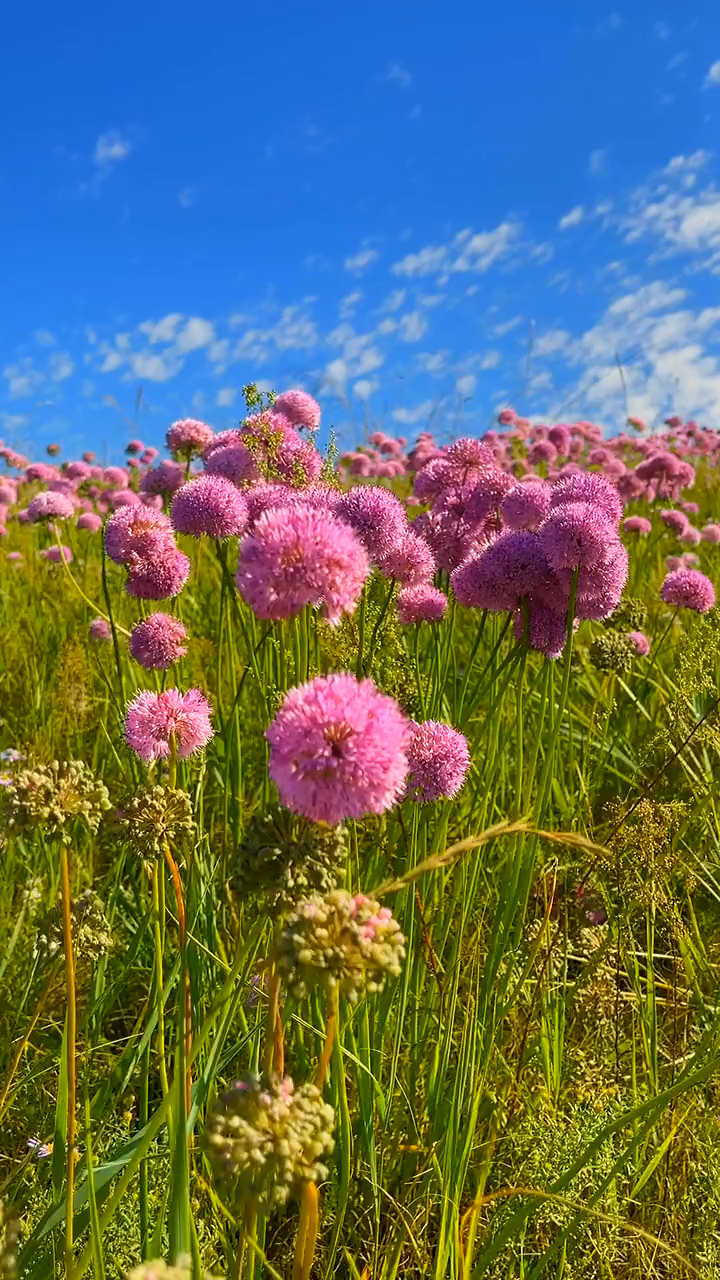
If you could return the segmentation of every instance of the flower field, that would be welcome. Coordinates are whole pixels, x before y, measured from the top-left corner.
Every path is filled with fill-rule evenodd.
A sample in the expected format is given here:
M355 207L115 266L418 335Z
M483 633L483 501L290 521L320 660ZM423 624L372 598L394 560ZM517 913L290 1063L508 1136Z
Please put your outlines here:
M246 419L230 432L185 419L168 428L166 458L132 439L122 466L64 457L58 445L40 462L0 448L0 747L3 875L0 881L0 1277L355 1280L607 1280L720 1275L720 1017L716 984L720 959L720 614L714 604L720 566L720 432L674 417L654 432L634 418L612 437L588 421L540 427L505 409L494 431L444 444L425 432L413 443L378 433L347 455L319 449L320 407L303 391L264 396L248 386Z

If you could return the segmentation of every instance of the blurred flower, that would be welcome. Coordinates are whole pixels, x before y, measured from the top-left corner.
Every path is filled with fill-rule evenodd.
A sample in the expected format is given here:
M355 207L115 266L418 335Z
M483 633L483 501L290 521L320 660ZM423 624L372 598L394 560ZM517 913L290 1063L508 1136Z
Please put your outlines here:
M632 642L635 648L637 656L647 656L650 650L650 642L647 636L642 631L630 631L629 638Z
M167 445L170 452L188 459L196 454L200 454L205 449L212 439L214 434L212 428L202 421L190 419L184 419L174 422L167 432Z
M53 563L61 563L63 560L67 564L71 563L73 559L72 551L66 546L53 545L40 552L41 557Z
M134 627L129 638L129 650L133 658L142 666L148 669L166 669L186 654L187 649L184 643L187 637L186 629L179 619L163 612L154 612Z
M340 519L350 525L374 562L381 560L394 550L402 541L408 531L408 521L402 504L388 489L372 485L361 485L352 488L342 494L337 503L336 512Z
M629 534L633 533L645 536L651 533L652 529L652 525L650 520L644 517L638 516L631 516L623 521L623 530Z
M321 411L319 404L310 394L301 390L289 390L276 397L273 408L277 412L284 415L293 426L304 427L314 431L320 427Z
M9 827L20 828L42 827L50 834L57 834L77 821L82 821L93 831L97 830L102 814L110 808L109 794L105 786L82 761L54 761L49 765L35 765L15 773L6 791L6 811Z
M112 642L112 631L108 622L103 618L97 617L90 622L88 630L90 638L96 641L103 642Z
M342 995L355 1002L362 993L380 990L387 976L398 976L405 953L403 936L390 911L371 898L339 889L322 896L317 894L299 903L287 918L277 944L276 957L279 972L295 999L303 999L318 985L330 990L337 988Z
M397 613L399 622L403 625L425 622L435 623L441 621L447 609L448 600L446 594L427 583L419 583L414 585L404 587L397 595Z
M665 603L693 610L700 613L708 612L715 605L715 591L712 582L703 573L687 568L681 568L668 573L662 585L660 594Z
M27 508L29 519L35 522L47 520L66 519L72 516L75 510L73 502L62 493L45 491L33 498Z

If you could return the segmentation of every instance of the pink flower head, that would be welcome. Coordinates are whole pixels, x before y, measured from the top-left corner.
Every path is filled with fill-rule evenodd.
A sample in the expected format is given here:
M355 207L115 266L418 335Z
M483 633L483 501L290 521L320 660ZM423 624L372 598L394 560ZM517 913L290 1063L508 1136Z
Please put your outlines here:
M410 736L409 724L395 700L381 693L370 679L359 681L351 674L336 674L316 678L291 690L265 734L270 746L269 773L278 788L283 805L313 821L335 825L350 817L360 818L369 813L382 814L402 796L407 770L407 748Z
M504 496L500 510L504 524L509 528L515 530L525 529L536 530L550 510L552 489L546 481L538 478L531 478L516 485Z
M399 622L404 625L409 625L422 622L436 623L442 620L446 611L448 601L444 593L426 582L404 587L398 594L397 601L397 613Z
M107 521L104 536L107 555L117 563L128 563L132 555L147 560L175 548L171 521L166 515L144 505L120 507Z
M429 546L435 558L437 567L450 573L470 556L476 553L487 540L485 536L485 524L466 520L450 506L439 504L430 511L419 516L412 524L413 532L421 535ZM455 492L451 490L447 494Z
M693 501L682 501L680 504L683 510L689 515L699 515L699 504Z
M557 451L558 455L567 455L570 449L571 437L571 433L569 427L565 424L556 424L549 429L548 434L548 439L554 446Z
M171 511L173 523L177 531L198 537L203 534L218 539L241 535L246 527L248 519L248 507L243 495L231 482L222 476L205 474L187 482L174 494Z
M114 466L110 466L104 469L102 477L105 483L124 488L127 487L129 480L128 472L122 468Z
M136 598L155 600L162 600L175 597L181 592L189 577L191 565L189 558L171 543L160 548L152 558L144 558L132 552L127 562L129 572L125 586L127 593Z
M128 488L123 488L112 491L108 494L110 505L114 510L124 506L140 505L141 499L137 492Z
M131 439L126 446L125 452L130 455L135 455L142 454L145 449L144 443L138 439Z
M610 616L619 604L627 581L629 561L627 550L618 537L614 535L606 549L604 557L590 566L581 568L579 573L576 615L579 619L600 620ZM569 595L571 571L566 569L564 576L565 592Z
M446 452L447 459L457 467L473 469L494 466L494 457L490 448L480 440L470 437L462 437L448 446Z
M292 505L268 510L257 519L253 531L242 543L236 580L239 591L258 617L265 619L278 619L296 616L307 605L322 606L328 621L337 622L343 613L353 611L368 575L369 565L365 550L352 530L329 514L309 507Z
M660 593L664 603L693 610L700 613L706 613L715 606L715 592L713 584L703 573L689 568L681 568L669 573L663 582Z
M187 649L184 643L187 637L187 630L178 619L163 612L154 612L134 627L129 638L129 650L133 658L142 666L148 669L166 669L186 654Z
M112 631L108 622L104 618L98 617L89 622L89 635L92 640L99 642L112 642Z
M163 495L175 492L185 482L185 470L180 464L167 460L163 460L160 465L147 471L140 482L140 489L141 493L153 495Z
M277 397L273 407L276 412L284 415L294 427L305 427L313 431L319 429L321 417L321 409L316 400L308 393L302 390L288 390Z
M41 557L53 563L59 564L63 561L67 564L71 563L73 559L72 550L66 546L53 545L40 552Z
M80 482L87 480L90 476L90 467L85 461L75 460L68 463L65 469L65 474L70 480Z
M623 503L615 485L604 477L596 473L580 473L573 475L565 475L553 485L551 503L552 507L570 503L584 503L592 506L616 527L623 514Z
M148 763L160 758L168 758L173 744L179 757L184 759L198 751L211 740L213 733L210 719L211 711L209 703L199 689L194 688L183 694L173 688L159 694L148 691L141 692L127 707L125 726L125 741L140 758Z
M51 492L42 492L32 499L27 509L29 520L36 522L47 520L66 519L74 514L74 506L71 500L61 493Z
M607 518L588 502L577 501L564 503L554 508L540 528L538 536L549 564L554 570L588 568L602 560L607 546L615 537L615 530Z
M408 587L429 582L433 577L437 567L433 552L423 537L410 527L399 542L378 561L379 570L386 578L392 578Z
M388 489L373 485L359 485L342 494L337 502L336 513L341 520L350 525L366 549L371 559L376 563L398 546L408 531L408 521L402 504Z
M623 521L623 530L629 534L637 534L645 536L651 533L652 529L652 525L650 520L644 517L638 516L631 516Z
M662 509L659 514L662 521L671 531L678 535L683 534L687 528L689 523L687 515L683 511L674 509Z
M720 524L712 523L708 523L701 529L701 538L706 541L713 544L720 543Z
M694 545L698 545L702 538L701 532L689 522L686 527L678 536L678 540L685 544Z
M516 611L514 621L515 635L518 641L527 641L530 648L543 653L552 660L557 659L563 651L567 635L567 619L565 614L557 612L539 601L529 601L527 608L527 621L522 610Z
M174 454L188 459L204 450L212 439L214 434L212 428L202 421L190 419L182 419L172 424L168 430L166 438L169 451Z
M300 487L311 484L320 478L323 468L322 456L312 443L302 440L295 432L293 437L281 441L268 465L270 474L276 475L282 482L295 487Z
M507 531L457 568L451 576L453 591L459 603L466 607L496 611L513 610L519 607L523 599L560 591L557 579L551 570L538 535L530 531Z
M516 415L515 411L509 408L507 408L500 411L498 415L498 421L500 425L513 425L516 419Z
M482 472L470 491L465 504L464 516L470 522L482 522L489 517L496 515L508 493L517 487L514 477L498 468L493 467Z
M92 533L98 532L103 523L101 516L93 512L83 512L78 518L76 525L77 528Z
M206 473L212 475L220 475L235 484L255 481L260 477L252 452L242 443L234 443L215 448L206 456Z
M550 440L537 440L528 451L527 458L532 465L539 463L553 463L557 458L558 451L554 445Z
M7 553L7 557L8 561L18 563L22 561L22 553L15 551Z
M650 642L647 636L643 633L639 631L630 631L629 638L632 642L639 657L646 656L650 650Z
M411 737L407 752L409 775L407 781L407 795L419 803L430 803L443 798L451 798L459 792L466 778L470 761L468 744L464 735L450 726L435 720L411 725Z

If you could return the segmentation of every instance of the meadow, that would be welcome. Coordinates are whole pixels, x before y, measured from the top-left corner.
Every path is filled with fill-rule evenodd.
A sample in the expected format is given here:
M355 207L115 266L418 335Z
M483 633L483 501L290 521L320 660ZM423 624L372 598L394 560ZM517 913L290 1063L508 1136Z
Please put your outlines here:
M720 1030L719 613L715 605L720 535L720 432L675 417L653 432L633 418L612 436L588 420L542 427L505 409L495 431L443 444L425 432L413 443L377 432L351 453L317 449L320 407L303 391L268 396L246 387L247 417L230 433L187 419L169 427L167 458L132 439L122 466L64 457L58 444L39 463L0 448L0 791L3 875L0 879L0 1277L125 1279L347 1280L622 1280L720 1275Z

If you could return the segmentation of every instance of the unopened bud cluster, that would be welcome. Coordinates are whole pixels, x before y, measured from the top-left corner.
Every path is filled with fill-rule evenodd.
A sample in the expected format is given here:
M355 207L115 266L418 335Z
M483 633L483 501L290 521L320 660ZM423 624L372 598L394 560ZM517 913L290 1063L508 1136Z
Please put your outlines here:
M72 760L31 767L17 772L5 789L7 819L9 827L27 830L34 827L41 827L49 834L58 834L70 828L78 820L96 832L104 812L110 808L109 794L105 786L82 761Z
M124 833L138 854L146 858L160 857L166 844L175 847L193 835L195 828L190 798L185 791L159 785L142 787L124 806L121 817L121 825Z
M299 904L288 917L278 942L276 959L279 971L293 995L299 999L305 997L313 987L337 988L342 995L354 1001L365 991L379 990L387 976L398 976L404 956L404 938L389 909L361 894L354 896L343 890L336 890L324 896L315 895Z
M327 1170L322 1160L332 1151L334 1112L314 1085L304 1084L295 1088L292 1079L248 1074L237 1081L222 1094L208 1121L204 1137L205 1147L217 1180L229 1200L236 1205L249 1206L264 1215L280 1207L308 1181L317 1182L327 1177Z
M263 895L270 909L286 911L293 908L300 900L313 893L324 894L335 888L343 879L347 856L347 836L344 827L324 827L296 816L276 803L252 818L238 850L239 858L232 886L241 895L254 894Z
M598 670L622 673L630 669L637 655L636 647L628 636L616 631L609 631L596 637L590 647L590 659L592 663Z
M71 914L74 949L78 959L96 960L113 948L113 939L110 925L103 911L101 902L89 888L71 904ZM51 959L63 949L63 920L61 910L59 906L50 911L39 924L35 950L38 957Z

